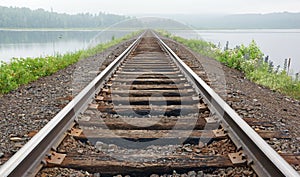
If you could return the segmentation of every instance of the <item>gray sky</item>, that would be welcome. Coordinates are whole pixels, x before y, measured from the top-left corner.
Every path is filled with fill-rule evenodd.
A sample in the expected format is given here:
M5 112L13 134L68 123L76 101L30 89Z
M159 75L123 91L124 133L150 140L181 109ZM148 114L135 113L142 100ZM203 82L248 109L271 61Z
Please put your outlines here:
M50 11L52 7L54 12L67 13L71 14L83 12L97 13L101 11L102 12L127 15L138 14L213 14L211 13L224 14L249 13L260 13L281 12L285 11L294 12L300 12L300 0L0 0L0 6L7 6L28 7L32 9L42 8Z

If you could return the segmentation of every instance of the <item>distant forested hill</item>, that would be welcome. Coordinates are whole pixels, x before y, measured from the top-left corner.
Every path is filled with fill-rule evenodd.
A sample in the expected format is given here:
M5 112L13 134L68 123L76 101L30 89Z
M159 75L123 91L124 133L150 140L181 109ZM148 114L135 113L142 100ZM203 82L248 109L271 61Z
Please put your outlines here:
M61 14L54 12L49 12L42 9L32 10L28 8L24 8L4 7L0 6L0 28L85 28L87 27L91 28L100 27L106 27L114 24L128 18L128 17L117 15L110 14L100 13L96 15L87 13L83 14L72 15L66 14Z
M293 13L284 12L280 13L260 14L247 14L225 15L170 15L169 18L173 18L192 26L196 28L214 28L237 29L291 29L295 28L300 29L300 13Z
M223 21L222 25L224 26L236 28L238 27L249 28L296 28L300 28L300 13L272 13L270 14L253 14L237 15L233 15L225 17L221 20Z
M28 8L4 7L0 6L0 28L88 28L107 27L116 23L130 18L134 19L136 18L118 15L102 13L96 14L91 14L89 13L72 15L46 11L42 9L32 10ZM300 13L295 13L284 12L280 13L260 14L247 14L225 15L201 15L197 14L191 15L178 14L164 15L155 15L153 16L165 17L177 20L195 28L212 29L212 28L221 29L283 29L296 28L300 29ZM127 23L127 28L129 23L133 23L131 27L136 26L143 26L140 21L134 20ZM159 21L155 21L155 23L150 26L159 27L162 25ZM165 26L165 20L160 22Z

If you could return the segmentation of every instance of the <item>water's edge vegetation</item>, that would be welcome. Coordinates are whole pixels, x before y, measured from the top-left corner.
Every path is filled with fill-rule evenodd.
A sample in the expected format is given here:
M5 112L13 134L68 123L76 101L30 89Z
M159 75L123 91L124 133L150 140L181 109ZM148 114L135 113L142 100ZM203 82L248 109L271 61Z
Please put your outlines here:
M266 58L262 58L265 56L257 45L254 40L248 46L242 45L236 47L232 49L227 48L225 49L218 48L215 44L201 40L191 39L186 39L171 34L165 31L159 31L161 35L165 36L174 40L186 46L196 52L202 55L210 57L215 59L229 67L236 69L244 73L246 78L253 82L284 94L290 97L300 100L300 89L299 72L294 79L291 76L287 75L286 66L284 66L284 69L274 68L273 63Z
M42 77L51 75L56 72L67 67L68 66L77 62L82 59L92 56L103 51L108 48L113 46L121 42L131 38L139 32L135 32L118 39L113 38L110 42L98 45L94 47L85 50L81 50L64 54L65 55L57 54L56 56L52 56L32 58L14 58L8 63L0 61L0 95L11 91L16 89L20 86L29 83L38 79Z
M293 98L300 100L300 82L297 74L295 79L288 75L285 69L281 70L278 68L274 69L272 63L263 58L264 55L254 41L248 46L241 45L231 49L228 48L223 50L212 43L200 40L192 39L186 39L172 35L165 31L158 31L163 35L183 44L199 54L213 58L219 61L229 67L237 69L243 72L248 79L256 83L282 93ZM0 62L0 94L4 94L16 89L20 86L36 80L41 77L48 76L80 60L96 54L103 51L108 48L136 35L139 32L135 32L118 39L113 39L109 42L104 44L100 44L93 48L85 50L80 50L76 52L68 53L63 55L59 54L55 56L40 57L34 58L12 58L10 63Z

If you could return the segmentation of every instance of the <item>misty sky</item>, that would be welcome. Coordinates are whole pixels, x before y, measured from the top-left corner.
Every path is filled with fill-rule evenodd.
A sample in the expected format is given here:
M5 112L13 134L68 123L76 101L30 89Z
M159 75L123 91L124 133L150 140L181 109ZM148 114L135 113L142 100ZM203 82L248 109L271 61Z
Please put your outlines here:
M281 12L285 11L292 12L300 12L300 0L0 0L0 6L27 7L34 9L41 8L50 11L52 7L54 12L67 13L72 14L84 12L94 13L103 12L126 15L141 14L213 14L226 14L249 13L260 13Z

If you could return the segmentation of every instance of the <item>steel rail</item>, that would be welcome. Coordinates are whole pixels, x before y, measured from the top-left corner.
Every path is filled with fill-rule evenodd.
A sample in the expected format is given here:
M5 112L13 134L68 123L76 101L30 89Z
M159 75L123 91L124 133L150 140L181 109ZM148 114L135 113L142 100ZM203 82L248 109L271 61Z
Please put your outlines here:
M139 42L144 33L143 33L119 56L107 67L91 82L64 108L48 123L27 143L15 154L4 164L0 167L0 176L3 177L9 176L13 177L20 176L34 176L37 168L41 165L47 154L52 149L56 149L54 147L64 134L71 126L74 122L76 117L86 108L94 96L96 92L98 92L104 83L106 78L113 73L126 56L132 51Z
M41 163L50 150L70 127L79 113L84 110L93 97L95 93L99 91L108 76L114 72L114 71L128 54L133 50L140 40L144 33L137 39L84 89L61 111L43 128L11 158L3 165L1 166L0 171L1 176L34 176L36 169ZM253 163L250 164L259 176L299 176L298 172L293 169L286 161L267 144L249 125L223 100L196 74L155 34L165 50L170 54L181 69L192 80L199 90L206 101L211 104L212 113L213 112L217 113L222 120L223 125L226 129L234 142L238 147L242 147L244 152Z
M282 176L289 177L295 177L300 176L298 172L289 164L269 145L236 113L215 91L211 88L189 67L157 36L157 34L153 33L161 43L163 47L170 55L175 61L181 69L196 85L204 99L211 105L211 110L217 114L221 120L221 122L228 133L230 137L237 146L242 148L244 153L248 158L248 164L251 165L255 172L260 176L264 177L268 176L273 177L278 177Z

